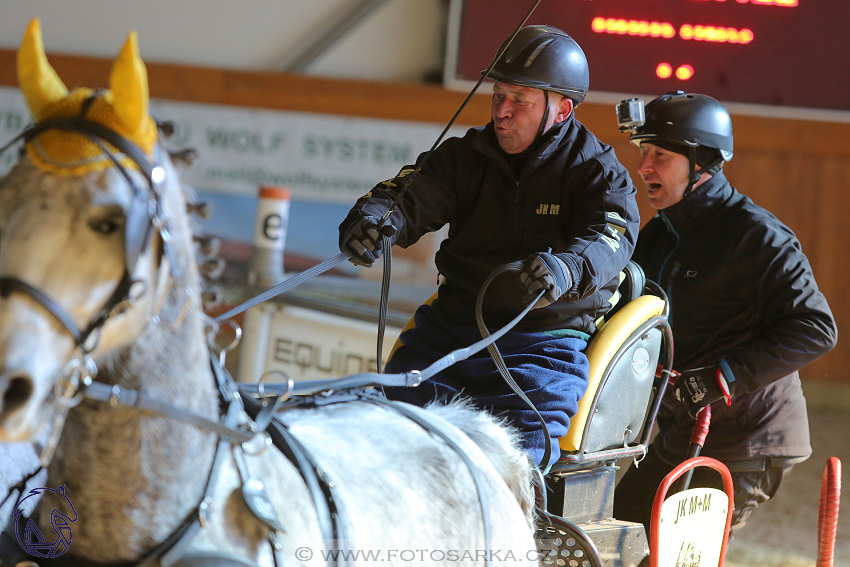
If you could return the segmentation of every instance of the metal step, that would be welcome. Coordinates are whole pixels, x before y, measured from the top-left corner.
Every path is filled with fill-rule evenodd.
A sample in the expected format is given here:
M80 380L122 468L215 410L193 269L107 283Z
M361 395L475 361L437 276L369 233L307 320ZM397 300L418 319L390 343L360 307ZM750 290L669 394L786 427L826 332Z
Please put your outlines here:
M643 524L635 523L617 520L607 520L578 525L594 542L605 567L641 567L648 565L649 547Z
M613 466L598 466L588 469L566 473L553 478L547 478L547 485L549 489L549 512L561 516L577 524L607 520L613 519L613 500L617 467Z

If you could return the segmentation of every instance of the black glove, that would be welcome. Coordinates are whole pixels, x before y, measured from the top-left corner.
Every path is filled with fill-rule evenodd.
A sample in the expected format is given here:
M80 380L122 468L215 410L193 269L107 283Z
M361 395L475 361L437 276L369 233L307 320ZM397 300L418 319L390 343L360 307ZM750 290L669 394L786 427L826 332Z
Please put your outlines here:
M527 294L523 299L524 303L529 303L536 298L542 289L547 289L546 293L535 303L534 308L544 307L556 301L572 287L573 281L572 275L567 265L561 260L551 253L537 253L526 259L520 277L521 282L526 287Z
M687 408L689 415L695 419L700 410L718 400L725 399L727 405L731 405L731 396L727 380L719 367L714 366L693 369L683 372L673 385L673 392L676 398Z
M372 216L365 216L356 220L340 231L340 251L345 252L352 252L351 262L355 264L367 267L371 267L374 263L383 253L383 236L390 237L396 233L397 229L390 223L384 224L379 231L378 226L379 219Z

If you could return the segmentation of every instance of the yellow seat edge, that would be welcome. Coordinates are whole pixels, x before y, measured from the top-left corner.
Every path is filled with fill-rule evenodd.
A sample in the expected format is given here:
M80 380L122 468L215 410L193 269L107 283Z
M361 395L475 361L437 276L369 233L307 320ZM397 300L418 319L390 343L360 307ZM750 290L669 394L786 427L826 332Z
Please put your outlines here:
M580 447L585 426L598 388L605 371L619 348L640 325L653 317L664 314L665 302L657 296L646 295L637 298L622 307L592 339L585 351L590 364L590 373L587 391L579 402L577 414L571 419L568 433L559 440L562 451L577 451Z

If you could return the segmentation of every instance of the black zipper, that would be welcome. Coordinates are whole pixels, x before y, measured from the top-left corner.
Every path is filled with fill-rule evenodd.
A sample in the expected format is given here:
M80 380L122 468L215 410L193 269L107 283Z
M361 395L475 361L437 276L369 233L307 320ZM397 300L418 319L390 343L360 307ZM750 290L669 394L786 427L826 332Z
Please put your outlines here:
M658 283L663 287L663 274L668 261L679 245L680 239L678 234L670 222L664 211L660 211L660 216L665 223L668 230L672 233L675 238L675 243L663 261L660 268L658 276ZM672 273L671 278L672 280ZM669 299L669 292L668 297Z

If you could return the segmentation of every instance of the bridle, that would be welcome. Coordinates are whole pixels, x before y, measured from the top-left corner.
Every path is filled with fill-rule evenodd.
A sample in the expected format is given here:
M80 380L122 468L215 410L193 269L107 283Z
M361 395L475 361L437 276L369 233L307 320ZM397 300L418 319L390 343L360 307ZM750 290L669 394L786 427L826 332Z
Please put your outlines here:
M165 174L159 145L155 146L153 160L134 143L106 126L87 119L86 115L93 102L103 91L97 91L84 101L79 113L74 116L50 119L34 124L0 149L1 154L19 141L30 142L47 130L60 130L80 134L99 147L128 182L132 190L132 200L125 210L125 254L123 274L112 294L84 327L78 327L66 309L44 292L16 276L0 276L0 297L6 298L13 293L21 293L28 296L52 316L74 340L75 348L87 356L98 342L89 343L89 338L103 327L110 318L125 311L145 293L144 282L132 278L139 258L147 249L153 228L157 229L172 272L172 282L178 268L169 245L170 235L167 218L163 211L161 195ZM105 144L111 145L135 164L148 183L142 187L115 154Z
M125 209L124 238L125 257L123 273L112 293L84 326L79 327L65 307L42 290L18 277L6 275L0 276L0 297L6 298L15 293L26 295L57 321L74 342L74 354L62 370L53 391L57 408L50 435L41 451L40 459L44 467L48 464L56 447L68 411L84 397L91 397L92 393L82 392L85 387L109 386L92 382L97 373L97 368L90 354L97 345L100 331L110 318L123 313L149 291L154 291L158 294L153 303L156 312L180 271L172 250L169 222L163 208L163 191L166 173L162 158L164 149L155 144L152 159L137 145L112 129L90 120L86 116L93 103L104 91L97 91L83 101L80 111L74 116L55 118L39 122L28 128L0 149L0 155L19 141L32 142L41 134L50 130L59 130L83 135L102 151L128 182L132 192L131 201ZM159 262L161 274L158 279L168 281L157 289L141 280L133 278L139 259L151 244L153 229L157 231L160 243L160 254L165 256L170 272L170 278L164 278L162 257ZM143 185L128 170L117 155L107 144L134 163L147 182ZM153 312L149 320L158 321L159 313Z

